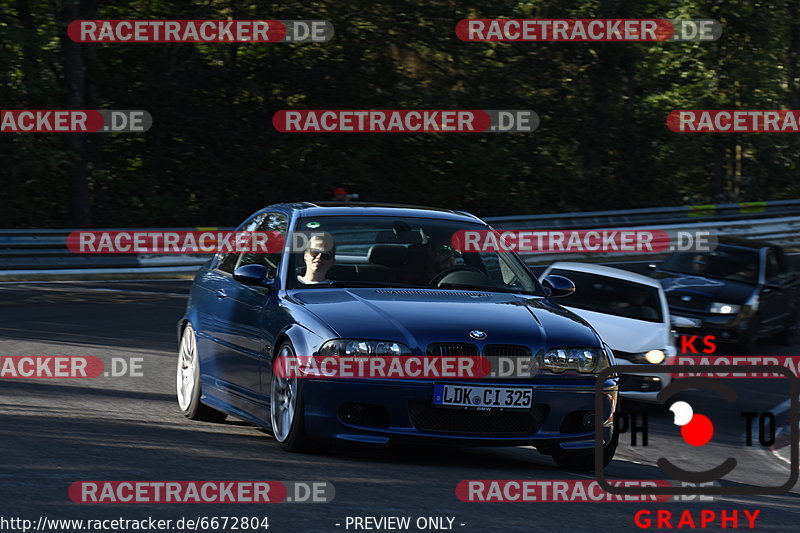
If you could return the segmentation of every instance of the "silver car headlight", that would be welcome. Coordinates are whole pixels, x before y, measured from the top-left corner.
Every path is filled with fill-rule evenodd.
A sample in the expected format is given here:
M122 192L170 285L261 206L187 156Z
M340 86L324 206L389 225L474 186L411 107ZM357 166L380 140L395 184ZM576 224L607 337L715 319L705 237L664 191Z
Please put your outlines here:
M631 356L627 356L624 358L634 363L649 364L662 364L666 359L666 355L665 350L655 349L645 352L633 354Z
M397 356L410 355L411 351L407 346L401 343L390 341L362 340L356 339L334 339L326 342L318 351L318 355L322 357L329 356Z
M604 348L554 348L546 351L542 357L540 368L549 370L555 373L560 373L569 370L573 370L580 373L591 374L597 373L611 365L611 357Z
M733 304L718 302L713 302L710 307L709 310L710 313L723 314L738 314L741 309L741 305L737 305Z

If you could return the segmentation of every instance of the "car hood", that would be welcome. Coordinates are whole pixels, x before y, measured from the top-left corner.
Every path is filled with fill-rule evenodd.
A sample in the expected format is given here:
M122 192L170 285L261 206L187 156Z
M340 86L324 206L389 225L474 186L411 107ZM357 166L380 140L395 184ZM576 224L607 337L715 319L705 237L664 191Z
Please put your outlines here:
M471 343L481 346L489 344L510 344L529 346L534 352L543 347L568 346L601 346L597 335L585 321L567 310L542 298L490 292L357 288L318 289L295 290L290 297L329 326L333 335L339 338L359 338L400 341L422 353L430 343ZM468 333L474 329L487 333L484 340L471 339Z
M683 302L693 302L701 303L720 302L736 304L744 304L754 291L754 286L734 281L700 277L692 275L663 272L658 272L656 276L661 284L671 306L676 305L682 307L695 307L695 305L682 305Z
M655 349L665 349L669 343L669 328L665 323L651 322L569 307L568 309L586 320L612 349L632 353L640 353ZM632 335L633 330L636 334Z

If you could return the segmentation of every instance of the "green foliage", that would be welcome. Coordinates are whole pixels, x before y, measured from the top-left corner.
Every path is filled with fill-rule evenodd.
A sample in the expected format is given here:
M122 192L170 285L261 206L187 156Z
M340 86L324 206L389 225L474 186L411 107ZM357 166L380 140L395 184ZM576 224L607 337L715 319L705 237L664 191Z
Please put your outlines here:
M633 0L485 1L470 4L451 0L332 1L266 3L250 0L189 2L170 0L98 2L90 0L0 0L0 100L4 109L66 108L65 11L74 4L82 14L96 8L98 19L327 19L337 30L333 41L321 44L121 44L81 45L88 106L116 109L147 109L155 121L147 134L86 134L87 149L81 156L58 134L0 134L0 226L33 227L66 226L75 224L72 169L85 165L93 226L151 226L234 225L251 212L272 202L327 199L336 185L360 193L364 200L423 204L468 210L482 216L800 197L797 137L787 134L675 134L664 126L669 111L684 108L776 109L800 106L800 25L793 2ZM455 38L455 22L466 17L715 18L724 22L724 36L715 43L466 43ZM280 134L271 127L272 113L286 108L331 109L402 108L535 109L541 118L539 129L529 134Z

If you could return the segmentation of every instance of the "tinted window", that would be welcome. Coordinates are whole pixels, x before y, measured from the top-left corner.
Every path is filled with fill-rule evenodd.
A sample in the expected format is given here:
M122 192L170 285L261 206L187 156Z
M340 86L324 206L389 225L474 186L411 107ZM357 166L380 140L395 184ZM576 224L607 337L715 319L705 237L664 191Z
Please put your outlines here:
M285 214L274 212L271 212L256 216L250 224L242 230L247 231L270 232L270 238L274 238L274 234L279 234L285 237L288 224L288 219ZM280 264L281 252L271 253L250 253L246 252L241 254L235 268L250 264L261 264L268 268L268 277L274 277Z
M216 268L225 272L231 273L240 266L251 264L261 264L267 267L269 277L274 277L280 262L281 253L237 253L220 254L217 259ZM278 232L285 236L288 225L288 219L285 214L273 212L259 214L248 221L238 231Z
M663 322L663 315L658 288L600 275L569 270L555 269L549 273L566 277L575 282L576 290L571 295L559 298L558 303L565 306L651 322Z
M542 295L540 288L520 259L511 253L477 252L463 253L452 246L452 236L459 230L486 230L486 226L472 223L422 218L403 218L383 216L361 217L350 216L346 217L322 217L299 220L295 234L291 238L294 247L290 264L289 288L322 286L317 275L309 276L307 267L320 268L311 263L318 260L314 246L321 246L321 241L315 241L316 245L307 244L310 252L306 253L302 242L312 243L311 238L315 233L333 241L330 246L335 252L333 259L326 258L324 277L326 282L336 281L343 285L375 284L431 288L437 288L439 273L455 272L444 281L450 284L449 288L518 292Z
M668 271L695 275L701 277L730 280L753 284L757 283L760 260L758 250L743 247L727 246L721 244L714 251L705 253L691 253L685 252L669 254L661 268Z
M226 253L228 254L223 254L218 258L218 262L216 268L225 272L232 273L235 267L239 257L239 254L235 253Z

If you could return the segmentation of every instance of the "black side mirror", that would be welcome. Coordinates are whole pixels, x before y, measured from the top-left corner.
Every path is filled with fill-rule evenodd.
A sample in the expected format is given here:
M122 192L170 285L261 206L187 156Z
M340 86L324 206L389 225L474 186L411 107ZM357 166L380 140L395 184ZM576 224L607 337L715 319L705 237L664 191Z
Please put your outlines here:
M272 287L274 281L267 278L268 270L264 265L256 264L251 264L238 267L233 274L233 278L234 280L246 285L255 286Z
M541 282L550 297L563 297L572 294L575 290L575 284L569 279L565 277L557 275L549 275Z

